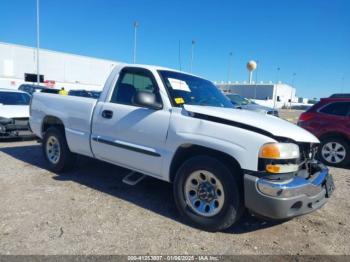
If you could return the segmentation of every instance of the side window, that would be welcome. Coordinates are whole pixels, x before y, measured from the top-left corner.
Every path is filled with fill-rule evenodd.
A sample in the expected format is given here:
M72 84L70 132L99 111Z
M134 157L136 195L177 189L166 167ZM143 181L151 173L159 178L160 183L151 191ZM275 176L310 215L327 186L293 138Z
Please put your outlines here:
M319 111L326 114L327 114L339 116L344 116L348 115L350 107L350 102L335 102L330 104L329 104L324 107Z
M150 92L155 94L157 98L157 102L161 103L160 94L159 96L158 88L150 72L144 72L140 70L136 70L130 69L132 70L125 70L121 74L121 78L118 82L113 92L111 100L112 103L116 103L129 105L133 105L133 98L137 91L143 91Z

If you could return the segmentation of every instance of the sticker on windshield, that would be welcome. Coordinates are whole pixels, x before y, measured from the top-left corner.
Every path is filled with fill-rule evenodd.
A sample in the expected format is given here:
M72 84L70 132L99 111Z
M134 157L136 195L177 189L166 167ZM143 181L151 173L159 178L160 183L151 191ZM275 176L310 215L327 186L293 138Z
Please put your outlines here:
M183 98L181 97L177 97L179 98L175 98L176 105L177 104L184 104L185 102Z
M189 87L186 82L178 79L168 78L168 82L169 81L172 88L172 89L177 90L179 90L187 92L191 92L190 88Z

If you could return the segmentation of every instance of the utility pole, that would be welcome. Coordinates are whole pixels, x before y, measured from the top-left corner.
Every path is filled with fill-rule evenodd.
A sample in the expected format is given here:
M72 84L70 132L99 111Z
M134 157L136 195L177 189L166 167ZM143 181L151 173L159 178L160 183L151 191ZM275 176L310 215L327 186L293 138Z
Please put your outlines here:
M136 56L137 40L137 29L139 25L139 24L136 20L134 23L134 41L133 56L133 62L135 65L136 61Z
M227 79L227 83L229 82L231 74L232 60L233 53L231 52L229 52L228 67Z
M192 73L193 67L194 54L195 42L196 41L192 40L191 53L190 69L190 73Z
M40 68L39 64L40 48L40 30L39 26L40 26L39 4L39 0L36 0L36 31L37 49L36 59L37 73L37 85L40 85Z

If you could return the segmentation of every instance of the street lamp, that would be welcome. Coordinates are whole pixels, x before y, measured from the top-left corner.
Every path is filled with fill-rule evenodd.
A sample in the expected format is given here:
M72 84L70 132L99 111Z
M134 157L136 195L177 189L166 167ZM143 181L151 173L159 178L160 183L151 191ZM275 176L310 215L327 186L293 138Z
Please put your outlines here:
M195 42L196 41L192 40L191 54L190 69L190 73L192 73L193 66L194 54Z
M136 61L136 55L137 39L137 29L139 25L139 24L136 20L134 23L134 41L133 56L133 62L135 65Z
M273 91L273 108L275 111L276 106L277 90L278 90L277 86L279 77L280 69L280 67L277 67L277 80L274 86Z
M292 108L292 100L293 94L294 84L296 73L293 73L292 78L292 86L291 90L290 103L290 111Z
M39 0L36 0L36 32L37 48L36 61L37 71L37 85L40 85L40 68L39 64L40 40L40 30L39 25L40 27L39 6Z

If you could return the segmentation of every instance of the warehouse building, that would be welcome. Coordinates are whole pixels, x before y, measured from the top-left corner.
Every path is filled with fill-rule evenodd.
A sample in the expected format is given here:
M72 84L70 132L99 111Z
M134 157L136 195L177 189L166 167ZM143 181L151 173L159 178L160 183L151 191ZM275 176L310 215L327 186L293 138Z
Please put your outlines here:
M104 83L112 68L119 62L83 56L41 49L40 50L40 75L42 75L42 85L57 88L65 87L67 89L77 89L98 90L102 89ZM37 56L37 52L36 48L0 42L0 88L11 88L15 89L26 80L25 76L27 76L27 81L32 76L37 74L37 65L36 60Z
M277 107L280 107L289 105L290 101L294 102L298 102L298 97L296 97L296 89L289 85L281 82L275 83L270 82L266 83L260 82L259 84L251 83L253 84L241 83L226 83L223 82L215 84L225 93L235 93L247 98L257 100L262 104L269 106L273 106L274 100L275 99Z

